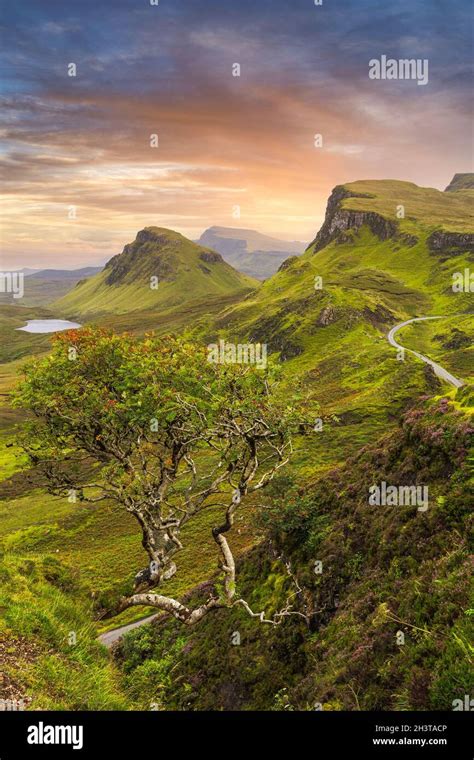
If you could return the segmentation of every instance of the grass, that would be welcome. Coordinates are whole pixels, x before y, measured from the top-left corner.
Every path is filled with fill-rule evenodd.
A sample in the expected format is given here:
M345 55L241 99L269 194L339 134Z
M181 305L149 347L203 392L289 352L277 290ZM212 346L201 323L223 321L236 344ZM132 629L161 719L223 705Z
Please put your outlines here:
M0 647L3 657L3 679L0 687L3 698L23 699L31 710L98 710L133 709L133 703L121 694L119 674L105 650L97 641L97 629L91 621L91 606L86 594L78 583L76 574L72 573L54 558L45 556L35 560L26 557L5 555L0 568L0 603L2 610L0 625Z
M49 309L37 307L25 307L18 305L0 305L0 362L8 363L29 355L41 353L49 349L51 336L46 334L32 334L16 329L24 326L28 319L49 318L54 316ZM2 377L7 370L0 364L0 370ZM10 366L11 371L14 365ZM3 381L0 376L0 383Z
M293 484L275 483L274 501L266 520L270 541L255 548L238 567L238 590L255 611L265 609L267 616L284 605L291 590L279 554L289 561L303 591L298 608L312 611L310 626L295 617L286 619L280 627L262 626L238 608L208 616L200 626L187 630L174 621L160 621L127 634L120 648L127 692L144 706L158 695L168 710L266 710L279 709L314 710L317 702L325 710L452 710L453 700L469 692L472 661L472 604L469 597L470 570L469 551L470 504L467 453L470 425L466 413L460 413L454 401L467 392L451 390L449 403L442 396L424 400L408 411L397 429L363 448L325 478L303 488L297 478ZM406 505L371 507L366 503L369 485L382 479L397 483L429 483L430 505L426 514ZM322 574L314 574L315 557L322 561ZM232 633L240 632L240 646L232 646ZM403 646L397 643L398 630L405 636Z
M333 244L313 257L310 250L289 269L280 273L236 305L235 293L209 301L196 301L158 313L154 310L104 317L100 322L115 329L141 333L153 327L162 332L192 327L198 339L208 342L221 335L241 341L262 328L261 338L277 349L286 330L302 352L282 363L284 389L291 390L297 377L305 396L319 401L324 422L322 431L297 439L292 468L300 477L314 479L396 424L397 412L413 397L427 390L422 364L409 355L404 363L399 362L384 336L389 326L364 316L365 308L374 314L382 305L392 317L390 321L400 321L420 311L424 314L440 308L436 300L440 289L432 285L433 297L427 295L424 283L431 275L432 261L425 255L425 272L411 273L405 253L394 255L392 242L381 243L364 229L354 243L337 246ZM111 506L92 507L64 504L37 489L11 503L0 514L0 536L19 552L55 552L70 565L78 568L96 593L116 588L145 562L136 525L128 515ZM181 595L215 572L215 549L209 532L214 518L210 510L189 526L178 575L167 584L167 593ZM123 614L119 620L105 622L104 629L142 616L149 611L134 609ZM335 310L336 320L324 327L317 326L318 314L328 306ZM4 368L4 388L12 382L19 367L17 363ZM241 552L252 543L245 531L235 542ZM323 273L324 292L314 291L314 276ZM11 474L13 449L2 449L8 460L6 474ZM420 243L420 250L410 249L418 258L427 253ZM275 346L266 332L274 334ZM199 562L195 560L199 545Z
M136 572L149 562L141 544L141 534L137 524L127 512L117 506L73 504L37 489L19 499L0 500L0 547L5 551L36 559L46 554L53 554L68 567L76 569L91 592L97 595L120 590L126 582L130 582ZM183 548L179 556L179 572L162 588L165 594L181 596L213 575L217 569L217 551L210 531L219 520L220 510L211 507L186 526L182 534ZM255 538L248 524L252 509L249 505L239 516L231 541L238 556L254 543ZM107 630L125 622L138 619L152 610L135 608L112 620L103 622L100 630Z
M395 180L364 180L345 184L345 188L354 193L364 194L370 197L347 198L343 202L343 207L349 209L374 211L399 223L401 229L410 233L421 228L428 229L440 228L456 232L469 231L473 226L473 190L460 190L453 193L447 193L431 188L420 187L413 183ZM398 219L396 214L398 205L403 205L405 210L405 219Z

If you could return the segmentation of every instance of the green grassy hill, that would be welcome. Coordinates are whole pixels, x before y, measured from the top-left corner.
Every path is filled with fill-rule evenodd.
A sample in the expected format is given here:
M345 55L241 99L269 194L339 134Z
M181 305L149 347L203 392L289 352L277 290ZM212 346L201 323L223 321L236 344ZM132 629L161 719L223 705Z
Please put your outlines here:
M407 348L418 351L428 356L459 378L472 377L474 362L474 320L472 316L454 316L441 320L414 323L401 329L398 334L398 341Z
M224 312L216 321L214 339L220 335L231 336L236 342L248 339L263 342L280 357L290 388L296 377L302 381L307 392L316 395L327 414L335 413L344 420L357 420L356 428L362 439L368 434L360 426L387 425L387 415L434 382L420 361L407 355L401 362L385 338L390 327L411 317L435 315L453 315L472 311L472 293L452 291L452 275L472 265L474 240L472 218L474 190L446 193L399 181L369 181L353 183L336 188L330 198L325 222L317 237L302 256L288 259L281 267L279 272L243 301ZM472 378L473 369L463 365L463 377ZM397 208L403 205L405 219L397 219ZM472 317L466 316L462 322L472 324ZM355 441L345 431L345 441ZM447 346L446 353L460 350Z
M118 669L110 661L105 650L97 640L97 629L92 620L91 600L86 588L82 586L74 570L65 566L55 557L45 555L36 560L21 555L2 557L0 568L0 602L2 613L0 620L0 657L2 664L2 676L0 680L0 698L24 704L23 710L117 710L134 709L133 702L123 696Z
M71 291L51 306L59 314L79 316L108 313L123 314L152 308L162 310L197 299L246 291L256 285L251 278L237 272L216 253L197 245L174 231L155 227L148 227L138 233L134 242L125 246L123 252L110 260L102 272L84 282L80 283Z

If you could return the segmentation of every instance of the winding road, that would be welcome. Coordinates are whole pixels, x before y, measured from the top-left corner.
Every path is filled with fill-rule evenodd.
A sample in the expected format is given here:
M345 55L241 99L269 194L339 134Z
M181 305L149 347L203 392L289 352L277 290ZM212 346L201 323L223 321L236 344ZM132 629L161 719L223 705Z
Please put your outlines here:
M409 352L417 357L430 366L438 377L457 388L462 387L465 383L454 376L441 366L419 352L404 347L396 341L394 336L402 328L408 325L416 322L460 316L469 316L466 314L456 314L458 315L434 316L413 318L396 325L390 330L387 336L388 341L393 347ZM150 615L132 623L124 625L100 635L99 639L108 649L125 634L129 631L144 624L148 623L158 616L159 613Z
M387 336L389 343L396 348L409 352L417 357L427 364L430 365L437 376L457 388L462 387L465 383L454 376L441 366L419 352L404 347L397 342L394 337L400 329L410 324L417 322L438 319L443 319L458 316L469 316L466 314L459 314L455 315L420 317L407 320L394 326L389 332Z

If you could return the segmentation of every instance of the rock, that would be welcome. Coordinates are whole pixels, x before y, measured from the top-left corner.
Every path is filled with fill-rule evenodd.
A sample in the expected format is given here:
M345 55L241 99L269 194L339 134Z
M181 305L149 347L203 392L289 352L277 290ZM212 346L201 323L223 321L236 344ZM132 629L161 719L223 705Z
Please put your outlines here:
M474 173L456 173L450 183L445 189L445 192L454 192L459 190L474 189Z
M363 225L367 225L373 233L382 240L386 240L395 236L398 229L396 223L373 211L359 211L341 208L341 201L350 197L370 197L365 194L358 194L352 193L342 186L337 186L333 191L328 201L324 223L312 244L316 253L334 240L344 242L348 240L347 231L361 228Z
M321 311L318 317L316 325L320 327L325 327L334 322L336 318L336 313L334 307L330 306L325 306Z
M415 236L408 233L402 233L398 235L397 236L397 240L401 241L405 247L412 247L418 243L418 238Z
M427 244L431 253L445 253L450 255L454 255L469 252L474 252L474 234L451 232L444 230L436 230L427 238Z
M289 268L293 265L293 263L297 261L299 257L295 255L294 255L285 259L280 265L277 271L279 271L277 272L283 271Z
M221 255L214 251L210 250L202 252L199 257L203 261L209 263L225 263Z

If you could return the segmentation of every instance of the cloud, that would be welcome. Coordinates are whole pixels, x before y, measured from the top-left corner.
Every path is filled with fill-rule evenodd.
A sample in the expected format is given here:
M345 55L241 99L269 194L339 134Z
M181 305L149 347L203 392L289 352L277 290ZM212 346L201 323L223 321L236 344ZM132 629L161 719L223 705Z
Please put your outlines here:
M451 9L448 27L436 7L427 13L426 4L404 0L393 7L365 0L356 6L346 1L317 8L302 0L271 2L178 3L138 9L134 2L64 4L46 1L40 6L28 1L20 22L12 16L6 46L6 92L3 100L2 169L5 204L3 231L5 261L18 265L55 264L66 254L79 264L94 260L107 249L113 255L146 224L162 224L194 237L213 223L232 226L232 206L241 205L241 224L289 239L311 239L320 223L328 194L335 184L366 177L403 179L444 188L455 170L469 170L470 144L469 112L466 95L466 7L461 2ZM411 82L375 82L368 79L368 60L382 52L407 54L430 55L430 88L411 87ZM79 218L72 223L67 220L67 206L77 205ZM67 62L77 62L78 77L67 77ZM234 61L242 63L241 78L231 76ZM314 134L323 134L323 149L314 148ZM151 134L159 135L159 148L149 147Z

